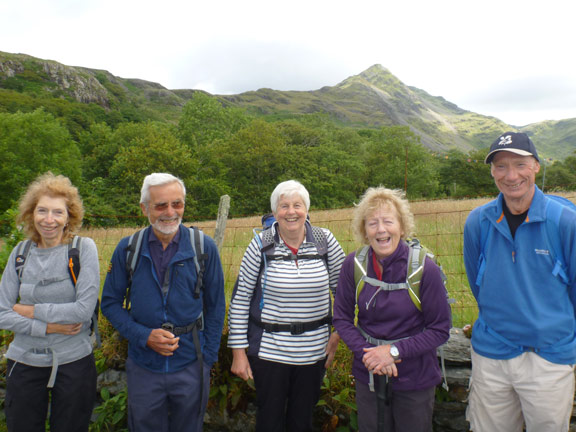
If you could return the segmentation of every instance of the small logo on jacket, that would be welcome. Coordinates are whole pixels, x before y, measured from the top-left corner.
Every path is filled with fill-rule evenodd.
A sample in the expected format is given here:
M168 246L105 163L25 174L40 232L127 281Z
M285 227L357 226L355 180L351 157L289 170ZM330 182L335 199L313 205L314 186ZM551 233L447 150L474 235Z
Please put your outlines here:
M550 254L549 250L545 249L536 249L534 250L537 255L550 255Z

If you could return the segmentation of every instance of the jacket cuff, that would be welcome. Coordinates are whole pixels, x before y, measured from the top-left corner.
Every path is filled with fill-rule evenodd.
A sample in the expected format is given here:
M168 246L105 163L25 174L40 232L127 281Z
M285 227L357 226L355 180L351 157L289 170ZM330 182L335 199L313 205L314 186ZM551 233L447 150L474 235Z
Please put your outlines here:
M38 320L39 319L33 319L32 322L31 336L38 337L44 337L46 336L47 324L46 322Z

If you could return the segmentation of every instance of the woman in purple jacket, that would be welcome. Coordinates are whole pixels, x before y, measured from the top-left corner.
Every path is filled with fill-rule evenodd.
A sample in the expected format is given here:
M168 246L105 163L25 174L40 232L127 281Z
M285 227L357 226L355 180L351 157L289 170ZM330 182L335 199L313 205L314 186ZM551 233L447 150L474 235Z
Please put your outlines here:
M358 320L355 326L356 286L354 272L356 252L348 255L343 264L339 279L334 309L334 325L343 340L354 354L353 369L356 384L356 399L360 432L378 431L395 432L408 431L412 432L432 431L432 417L436 384L441 383L441 375L435 348L448 341L451 318L440 270L430 258L426 257L419 290L420 311L406 289L399 289L407 280L409 247L405 240L414 230L414 218L401 191L380 187L368 189L355 209L353 224L357 239L368 246L366 273L368 278L358 296ZM377 281L388 282L387 288Z

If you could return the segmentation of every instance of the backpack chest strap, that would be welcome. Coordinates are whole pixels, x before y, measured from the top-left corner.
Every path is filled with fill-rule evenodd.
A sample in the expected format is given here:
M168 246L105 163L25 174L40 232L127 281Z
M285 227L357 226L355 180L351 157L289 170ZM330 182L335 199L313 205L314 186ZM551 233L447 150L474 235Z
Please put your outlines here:
M386 291L407 290L410 288L408 282L398 283L389 283L370 277L363 275L361 279L365 282L369 283L371 285L379 288L379 290Z
M287 255L268 255L267 253L266 258L269 261L285 261L308 260L320 260L325 258L319 254L303 254L293 255L295 254Z
M367 342L373 345L377 346L388 345L393 344L401 340L406 339L408 337L390 340L378 339L371 336L364 330L358 325L357 327L362 336L364 337Z

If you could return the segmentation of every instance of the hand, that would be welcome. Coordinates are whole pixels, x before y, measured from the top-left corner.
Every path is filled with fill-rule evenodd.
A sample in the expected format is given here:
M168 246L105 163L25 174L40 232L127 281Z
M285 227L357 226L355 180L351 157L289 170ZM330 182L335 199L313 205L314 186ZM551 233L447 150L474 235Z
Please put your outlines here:
M32 319L34 318L34 305L25 305L17 303L13 306L13 310L22 316L25 317Z
M395 363L401 362L401 360L394 360L390 354L390 345L383 345L364 349L363 363L368 370L379 375L397 376L398 372Z
M245 350L242 348L236 348L232 349L233 355L233 362L231 368L231 372L238 376L244 380L253 379L253 375Z
M334 331L331 335L327 345L326 353L326 357L325 368L329 368L332 365L338 345L339 341L340 341L340 337L337 332Z
M172 356L174 352L178 347L179 337L175 337L172 333L166 330L158 328L160 329L153 329L148 337L147 346L159 354L165 356Z
M81 331L82 327L82 323L69 324L47 323L46 334L50 334L55 333L67 335L73 335L77 334Z
M395 363L391 364L391 365L378 368L374 369L373 373L377 375L386 375L389 377L397 377L398 373L397 368Z

